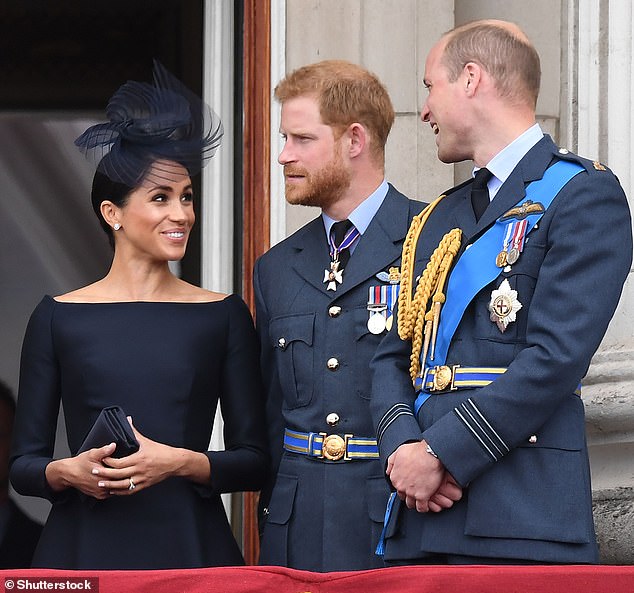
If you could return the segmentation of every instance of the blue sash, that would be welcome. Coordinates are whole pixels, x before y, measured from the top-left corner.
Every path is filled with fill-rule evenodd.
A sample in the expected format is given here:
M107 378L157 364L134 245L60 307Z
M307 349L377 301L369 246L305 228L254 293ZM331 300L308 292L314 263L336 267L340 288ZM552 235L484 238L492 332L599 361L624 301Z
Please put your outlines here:
M496 257L504 240L506 225L504 215L500 219L463 253L450 275L445 302L441 314L433 361L427 360L427 364L421 364L422 370L427 366L443 365L454 333L467 307L477 293L494 280L502 271L496 264ZM526 189L526 195L517 204L524 203L528 200L540 204L544 207L535 213L526 212L527 224L526 234L528 234L563 187L577 174L584 170L580 164L565 161L558 161L547 169L542 179L530 183Z
M516 213L507 212L473 244L462 255L451 272L446 293L446 300L441 313L433 362L428 356L427 361L421 361L421 373L424 378L426 368L445 364L447 353L454 333L468 305L478 293L501 273L501 268L496 265L496 256L503 244L508 221L514 218L527 218L526 235L534 227L563 187L576 175L584 170L580 164L564 161L558 161L547 169L543 177L527 186L525 195L516 205ZM397 493L392 493L388 501L383 530L375 554L383 556L385 549L385 535ZM424 381L421 381L421 389L414 404L415 416L431 393L425 391ZM521 207L529 202L538 206L537 208Z

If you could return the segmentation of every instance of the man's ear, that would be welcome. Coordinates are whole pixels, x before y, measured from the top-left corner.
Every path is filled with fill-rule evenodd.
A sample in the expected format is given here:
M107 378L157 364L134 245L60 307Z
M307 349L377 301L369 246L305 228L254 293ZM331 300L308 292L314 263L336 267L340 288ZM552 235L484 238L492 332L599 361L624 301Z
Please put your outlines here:
M363 125L357 122L351 124L346 131L349 139L349 144L348 153L350 158L356 157L363 152L364 149L368 140L366 131Z
M482 67L478 64L474 62L469 62L464 66L463 75L465 90L468 96L473 96L480 83L482 74Z

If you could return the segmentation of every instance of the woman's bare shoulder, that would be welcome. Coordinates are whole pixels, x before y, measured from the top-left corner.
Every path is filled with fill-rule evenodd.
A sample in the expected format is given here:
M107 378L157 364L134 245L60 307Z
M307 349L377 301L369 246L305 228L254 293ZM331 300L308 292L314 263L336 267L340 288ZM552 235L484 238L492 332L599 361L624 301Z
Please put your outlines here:
M53 297L56 302L73 302L78 303L82 302L86 303L93 302L103 302L109 300L107 293L103 289L100 282L96 282L94 283L60 295L58 295Z
M175 297L178 300L196 302L212 302L221 301L227 298L228 294L208 290L185 282L183 282L180 289Z

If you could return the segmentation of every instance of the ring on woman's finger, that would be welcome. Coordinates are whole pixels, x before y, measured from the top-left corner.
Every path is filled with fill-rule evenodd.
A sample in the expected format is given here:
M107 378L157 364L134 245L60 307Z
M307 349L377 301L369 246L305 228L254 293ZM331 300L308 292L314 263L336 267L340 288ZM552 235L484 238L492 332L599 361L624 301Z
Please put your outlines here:
M132 477L130 477L129 480L129 485L128 490L133 490L137 487L136 486L133 481Z

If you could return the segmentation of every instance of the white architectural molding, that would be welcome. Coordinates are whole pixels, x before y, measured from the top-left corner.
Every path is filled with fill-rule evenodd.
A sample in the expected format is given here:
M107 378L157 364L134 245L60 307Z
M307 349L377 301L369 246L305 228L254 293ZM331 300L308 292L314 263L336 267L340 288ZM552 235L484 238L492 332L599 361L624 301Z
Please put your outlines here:
M232 2L218 2L214 0L205 0L204 13L204 47L203 98L221 117L225 132L221 146L202 173L202 211L201 228L202 268L201 272L202 286L211 290L229 293L233 291L233 255L234 141L233 137L234 115L234 7Z
M559 133L558 137L553 137L560 145L578 153L577 125L578 117L578 103L576 99L578 94L578 0L572 0L562 4L562 70L561 74L562 82L562 87L560 96Z
M634 96L634 77L632 72L634 49L632 37L634 30L634 13L631 0L585 0L577 3L571 3L568 9L571 38L574 30L574 5L578 7L577 21L578 42L576 59L569 59L567 77L569 85L573 77L577 87L577 114L568 114L569 130L577 130L578 144L575 150L583 156L604 161L618 175L627 195L631 196L634 190L631 169L632 157L634 153L634 119L631 113L632 100Z
M634 95L634 77L632 71L632 64L634 52L634 42L632 38L634 26L634 13L631 0L611 0L609 4L608 27L608 92L604 94L607 104L609 151L606 159L610 167L616 172L627 194L632 197L633 192L631 166L634 152L633 137L632 99Z
M201 225L201 283L203 287L216 291L233 293L233 250L234 146L233 137L234 115L234 7L232 2L218 2L214 0L205 0L204 12L203 85L203 98L221 117L225 132L221 146L202 173L202 216L199 220ZM218 450L224 448L222 416L218 407L215 418L210 448ZM231 495L222 495L227 515L231 516Z
M271 73L270 150L270 245L274 245L286 237L286 204L284 196L284 181L282 169L277 160L283 146L283 141L279 133L280 121L280 110L273 96L273 91L276 85L286 75L286 0L271 0Z
M567 104L563 108L565 139L573 150L584 156L605 162L618 176L631 205L634 193L631 165L634 154L634 133L631 103L634 96L633 55L634 14L630 0L572 0L565 6L568 37L565 78L568 88ZM602 563L634 564L634 543L631 536L634 525L634 467L631 460L634 449L634 345L631 331L623 329L623 324L632 324L626 315L632 296L626 285L619 310L583 381L582 394L586 410L586 423L592 479L595 524Z
M600 56L600 7L602 0L588 0L579 2L578 15L578 41L577 82L578 118L576 122L578 145L576 149L579 154L590 157L598 158L599 148L601 93L599 72Z

